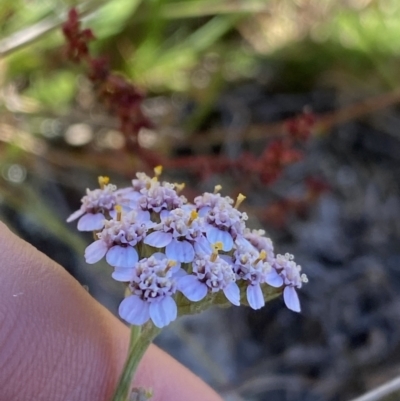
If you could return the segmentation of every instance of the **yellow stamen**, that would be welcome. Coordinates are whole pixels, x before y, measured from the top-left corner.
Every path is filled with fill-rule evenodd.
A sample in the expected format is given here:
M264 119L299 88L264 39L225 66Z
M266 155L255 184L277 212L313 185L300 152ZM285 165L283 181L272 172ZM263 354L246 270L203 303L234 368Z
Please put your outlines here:
M107 185L108 184L110 180L109 177L105 176L99 176L98 178L98 182L101 189L104 189L105 185Z
M190 220L189 218L188 225L190 226L194 220L198 218L198 214L197 211L193 210L192 209L190 216Z
M177 262L174 260L170 260L167 265L165 272L169 271L171 268L177 265Z
M116 221L121 221L122 217L122 207L120 205L116 205L114 208L117 213L116 219L118 220Z
M265 250L262 250L259 255L259 257L255 260L254 265L255 265L261 261L265 261L263 260L267 259L267 254Z
M218 256L218 252L222 250L223 248L223 243L221 242L217 242L213 244L212 243L212 247L213 251L211 256L210 259L213 263L217 258Z
M234 206L234 208L238 209L241 204L246 198L247 197L240 193L239 194L237 197L236 202Z
M217 194L222 188L222 186L220 185L216 185L214 188L214 194Z
M161 165L159 165L155 167L154 170L155 176L158 177L162 174L163 168Z
M179 184L175 183L175 188L178 193L182 191L185 187L185 183L183 183Z

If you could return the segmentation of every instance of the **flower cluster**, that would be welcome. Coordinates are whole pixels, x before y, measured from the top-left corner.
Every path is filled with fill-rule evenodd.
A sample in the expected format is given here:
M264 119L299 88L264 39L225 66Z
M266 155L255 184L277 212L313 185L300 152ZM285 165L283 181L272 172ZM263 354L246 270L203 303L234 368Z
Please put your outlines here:
M106 177L99 177L100 189L88 190L80 209L69 217L68 222L79 218L78 229L82 231L94 231L96 240L87 247L85 253L86 262L92 264L104 258L113 269L112 278L126 283L129 295L122 301L118 312L123 319L133 325L142 325L151 319L156 327L162 327L175 320L180 310L181 301L185 299L195 303L240 305L242 301L255 310L265 306L265 289L276 289L276 294L282 293L287 307L296 312L301 311L297 291L307 279L290 254L275 255L272 242L262 230L251 230L246 227L247 214L238 210L245 197L239 194L236 201L219 193L222 187L216 186L214 192L197 196L191 204L180 192L184 185L158 181L163 169L155 167L155 177L151 177L139 172L130 187L117 190Z

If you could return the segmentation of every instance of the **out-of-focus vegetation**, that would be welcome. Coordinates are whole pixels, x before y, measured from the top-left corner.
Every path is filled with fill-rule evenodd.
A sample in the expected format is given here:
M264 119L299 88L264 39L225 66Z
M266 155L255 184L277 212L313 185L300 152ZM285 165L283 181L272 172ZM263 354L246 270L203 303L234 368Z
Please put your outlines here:
M96 99L82 68L67 62L63 56L64 39L60 28L71 6L77 6L84 16L83 25L92 28L97 38L91 45L94 53L108 57L113 69L121 72L150 95L146 109L156 124L156 131L144 132L140 137L144 145L172 155L174 144L207 127L221 93L241 82L256 82L266 92L299 93L317 88L336 90L344 105L351 101L396 89L400 81L399 57L400 49L400 3L395 0L376 1L368 0L314 0L184 0L101 0L82 2L70 0L2 0L0 7L0 73L1 93L0 138L3 143L0 162L3 175L2 191L8 194L16 190L9 178L8 167L19 160L21 169L33 172L32 165L28 166L25 153L39 155L51 163L57 163L63 157L62 167L80 165L102 168L116 163L102 161L95 154L122 147L123 141L116 130L115 123L96 107ZM80 150L71 160L71 147Z
M229 158L237 158L245 151L258 152L275 133L276 123L296 114L310 102L321 121L316 133L329 135L334 125L398 103L400 98L400 0L99 0L87 1L65 0L0 0L0 216L29 240L68 268L84 282L90 282L91 292L112 308L116 305L108 296L111 285L106 273L100 276L92 269L82 266L82 253L86 240L63 222L69 213L76 208L85 188L95 186L97 174L109 174L115 183L132 178L136 170L145 168L135 154L127 152L117 122L99 102L83 66L71 64L65 57L65 41L61 29L70 8L75 6L82 14L82 25L92 29L97 39L89 44L93 54L107 57L113 70L121 73L148 95L142 107L155 126L139 133L139 146L173 159L180 156L225 154ZM248 212L261 225L273 221L280 228L280 206L265 212L266 204L280 198L286 192L297 194L305 190L299 185L305 178L294 168L289 180L268 191L250 176L248 182L240 183L248 196ZM236 189L235 174L216 173L200 184L183 169L169 172L176 180L191 180L186 196L192 196L191 187L202 185L207 189L221 182L228 191ZM397 117L390 116L391 120L380 120L375 123L398 140L400 131L392 128ZM118 294L119 289L114 285L111 293ZM309 169L319 172L319 164ZM228 379L219 384L228 386ZM291 237L286 231L281 237Z

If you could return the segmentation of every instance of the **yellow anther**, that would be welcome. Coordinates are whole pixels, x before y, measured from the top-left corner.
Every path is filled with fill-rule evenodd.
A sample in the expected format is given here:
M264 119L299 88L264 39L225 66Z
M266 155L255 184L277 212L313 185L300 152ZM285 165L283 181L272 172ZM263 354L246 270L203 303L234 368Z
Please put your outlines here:
M190 218L188 222L188 225L192 225L191 224L194 220L198 218L198 212L196 210L192 210L190 216Z
M221 251L223 248L223 243L221 242L217 242L211 245L213 250L212 254L210 258L211 261L213 262L217 259L219 251Z
M162 174L163 168L161 165L159 165L155 167L154 170L155 176L158 177Z
M120 205L116 205L114 208L117 213L116 219L118 220L116 221L121 221L122 217L122 207Z
M255 260L254 265L255 265L261 261L263 261L267 259L267 254L265 250L263 250L259 253L259 257Z
M98 182L101 189L104 189L104 186L108 184L110 180L109 177L105 176L99 176L98 178Z
M174 260L170 260L167 265L165 272L169 271L171 268L177 265L177 262Z
M240 193L239 194L237 197L236 202L234 206L234 208L238 209L241 204L246 198L247 197Z
M178 193L182 191L185 187L186 184L184 183L179 184L175 183L174 186L175 184L175 188Z
M222 186L218 184L218 186L217 184L214 188L214 194L217 194L220 190L221 192Z

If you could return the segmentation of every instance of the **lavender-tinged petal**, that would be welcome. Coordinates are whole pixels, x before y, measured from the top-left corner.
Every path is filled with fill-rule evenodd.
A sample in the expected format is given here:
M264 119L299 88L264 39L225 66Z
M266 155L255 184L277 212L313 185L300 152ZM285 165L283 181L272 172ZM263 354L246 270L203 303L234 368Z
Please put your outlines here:
M234 267L234 263L231 256L227 255L219 255L219 258L223 260L229 264L229 265L233 267L232 268Z
M215 227L210 226L206 230L207 239L213 244L217 242L222 242L223 246L222 250L227 252L231 250L233 246L234 243L232 237L229 232L221 230Z
M160 252L156 252L152 254L153 257L158 260L162 260L167 258L167 257L164 253Z
M161 220L162 220L166 218L170 215L171 212L168 210L163 210L160 212L160 216Z
M119 307L119 313L120 317L130 324L135 325L141 325L145 323L149 320L150 316L149 311L149 304L141 299L135 295L131 295L122 301Z
M166 297L160 301L150 303L149 312L151 318L155 326L161 328L167 325L171 322L177 318L177 306L174 300L170 297Z
M278 288L282 286L283 284L283 280L281 276L279 275L275 269L272 269L265 277L265 283L269 284L270 286Z
M84 256L87 263L92 264L96 263L104 257L108 249L108 248L105 242L101 240L97 240L91 244L85 249L85 253Z
M137 202L143 195L139 192L137 192L133 190L132 191L128 191L124 193L120 194L122 195L124 199L126 199L130 201Z
M115 267L114 271L112 274L112 278L117 281L122 282L127 282L131 281L134 273L134 269L133 268L119 267Z
M295 312L299 312L301 311L300 302L296 291L294 287L288 286L284 289L283 293L284 301L288 309L289 309Z
M196 206L191 204L185 204L181 206L181 210L182 209L190 212L191 211L196 209Z
M209 255L212 253L212 248L211 244L205 236L202 236L196 240L194 244L194 248L196 253L198 254L202 254Z
M261 288L259 284L255 284L257 285L249 285L247 288L247 300L249 304L250 307L255 310L262 308L265 304L265 302L263 294Z
M173 273L173 277L179 280L180 279L183 277L184 277L188 274L187 273L184 269L180 267L180 264L178 264L179 266L177 269L175 265L172 269Z
M150 222L150 213L149 211L137 210L137 221L140 222Z
M82 216L85 212L84 210L80 209L76 211L69 216L66 221L68 223L73 221Z
M92 231L101 230L104 226L105 216L101 213L94 214L90 213L87 213L79 219L77 227L79 231Z
M151 233L145 238L143 242L148 245L158 248L162 248L169 244L171 242L172 238L172 234L163 232L161 231L156 231L152 233Z
M193 247L188 241L181 241L174 239L166 246L166 255L169 259L184 263L189 263L193 261L195 254Z
M236 283L232 283L223 289L223 291L227 299L234 305L239 306L240 304L240 290L237 284Z
M195 276L191 275L186 275L188 276L183 277L178 280L177 285L178 290L182 292L186 298L191 301L196 302L201 300L206 296L208 292L208 288L205 284L200 282Z
M138 253L133 247L129 246L124 246L116 245L111 247L107 253L106 256L107 263L114 267L119 267L126 268L133 267L138 261Z
M235 240L236 245L242 247L243 247L250 250L254 250L256 249L247 239L240 235L239 234Z
M211 209L211 207L207 206L203 206L205 207L200 208L198 212L200 218L201 217L205 217Z

